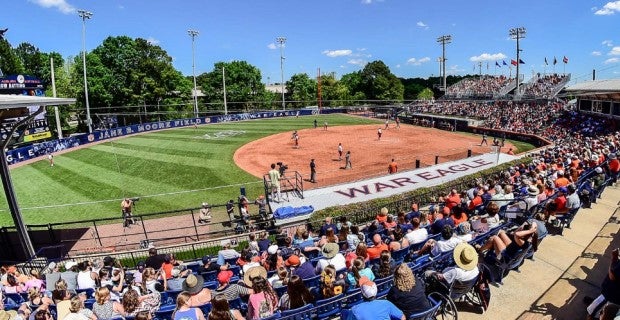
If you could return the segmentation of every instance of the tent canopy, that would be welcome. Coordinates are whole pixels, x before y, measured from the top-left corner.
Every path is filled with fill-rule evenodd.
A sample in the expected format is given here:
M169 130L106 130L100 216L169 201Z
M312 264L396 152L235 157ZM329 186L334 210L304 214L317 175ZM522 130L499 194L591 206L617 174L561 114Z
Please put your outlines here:
M4 109L21 108L31 106L65 105L75 104L76 99L72 98L63 98L41 97L36 96L14 95L0 95L0 109Z

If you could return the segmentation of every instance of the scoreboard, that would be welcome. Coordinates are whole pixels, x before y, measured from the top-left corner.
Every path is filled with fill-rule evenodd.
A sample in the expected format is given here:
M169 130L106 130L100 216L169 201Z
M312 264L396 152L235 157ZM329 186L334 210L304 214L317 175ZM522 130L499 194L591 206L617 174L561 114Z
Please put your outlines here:
M0 77L0 94L44 96L45 94L43 81L35 77L24 75L8 75L4 77ZM11 145L30 143L39 140L50 138L51 134L45 110L24 127L14 133L14 138L19 138L19 140L12 141ZM10 109L0 110L0 135L3 140L7 139L13 124L19 121L37 111L40 107L35 105L25 108Z

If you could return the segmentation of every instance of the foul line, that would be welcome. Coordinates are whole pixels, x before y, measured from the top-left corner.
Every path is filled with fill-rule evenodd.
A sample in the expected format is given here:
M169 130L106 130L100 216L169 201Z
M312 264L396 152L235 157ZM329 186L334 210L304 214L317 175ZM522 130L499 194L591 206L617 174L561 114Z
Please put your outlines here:
M212 190L245 185L260 183L263 181L256 181L254 182L250 182L244 183L234 184L223 186L214 187L198 189L188 190L158 194L139 196L141 198L152 198L162 196L174 195L181 194ZM108 199L106 200L90 201L84 202L72 203L53 205L32 207L20 208L24 210L45 209L67 207L75 206L96 204L116 201L120 201L123 199ZM1 209L0 212L9 212L5 209Z

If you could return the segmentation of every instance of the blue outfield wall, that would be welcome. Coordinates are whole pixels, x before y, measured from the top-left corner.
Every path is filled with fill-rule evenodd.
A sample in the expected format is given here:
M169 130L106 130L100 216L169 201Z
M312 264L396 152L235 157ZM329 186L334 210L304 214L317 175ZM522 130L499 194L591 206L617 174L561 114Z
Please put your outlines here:
M7 151L6 155L6 159L9 165L57 152L96 142L104 141L113 138L121 137L135 134L164 129L177 128L198 125L220 123L256 119L262 119L282 117L303 116L318 114L320 110L308 109L301 109L299 110L258 112L254 113L246 113L184 119L154 122L115 128L106 130L98 130L90 134L85 133L58 140L44 142L22 147ZM325 114L342 113L347 111L344 109L322 109L320 113Z

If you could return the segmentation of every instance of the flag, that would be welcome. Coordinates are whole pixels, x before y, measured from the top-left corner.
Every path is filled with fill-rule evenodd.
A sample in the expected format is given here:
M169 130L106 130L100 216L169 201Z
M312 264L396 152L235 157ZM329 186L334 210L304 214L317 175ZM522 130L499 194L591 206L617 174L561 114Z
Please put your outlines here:
M519 63L521 64L525 64L525 62L521 59L519 59Z
M565 55L563 58L563 63L566 64L567 64L569 60Z
M517 66L517 61L511 59L511 64L515 66Z
M544 59L545 65L548 65L548 62L546 56Z
M500 64L496 61L495 64L496 66L501 68Z
M557 64L557 60L555 56L554 57L553 65L556 65Z
M487 62L487 72L489 69L489 62Z
M504 59L503 61L503 65L506 66L507 64Z

